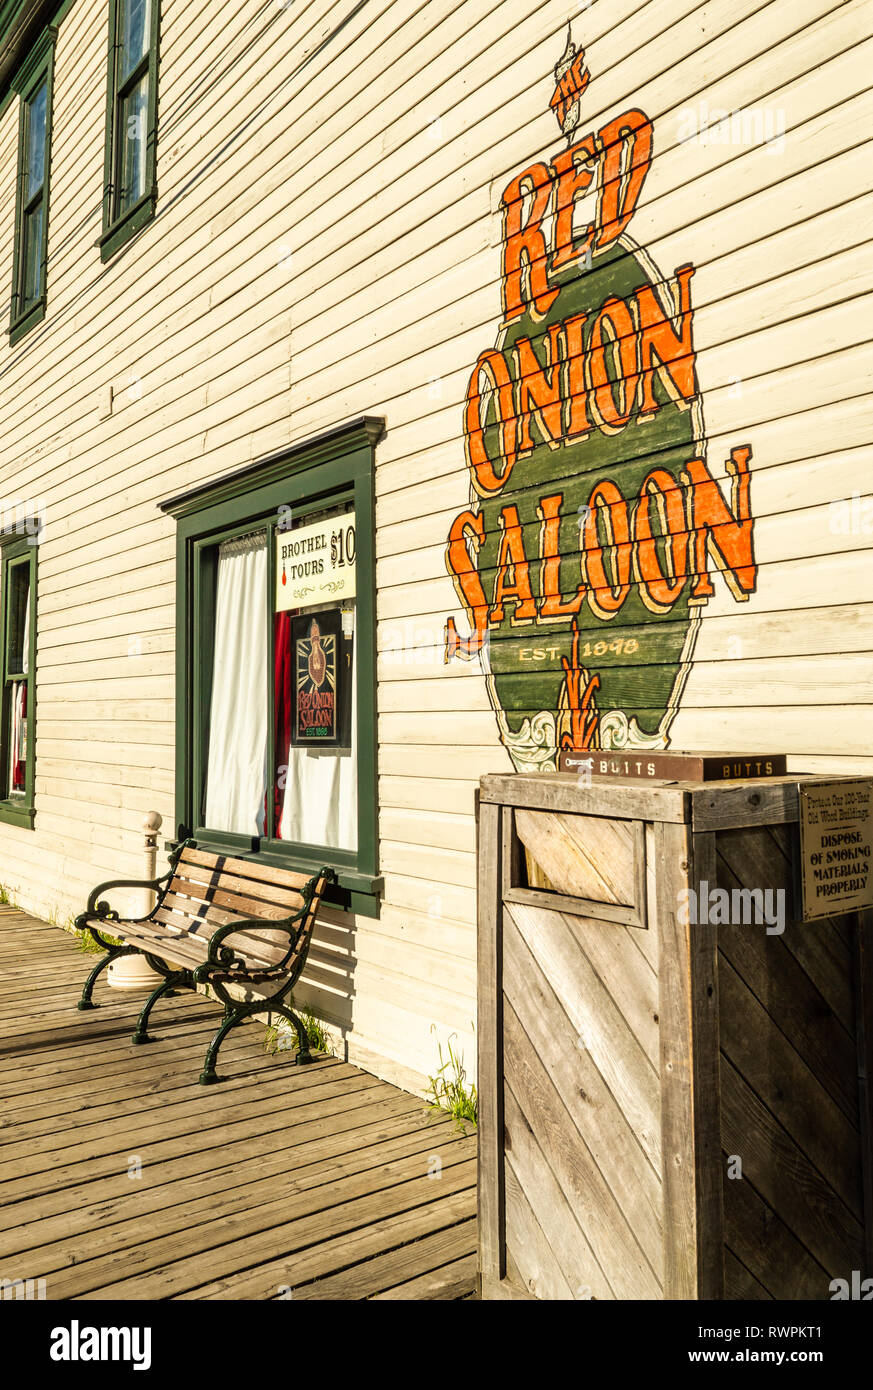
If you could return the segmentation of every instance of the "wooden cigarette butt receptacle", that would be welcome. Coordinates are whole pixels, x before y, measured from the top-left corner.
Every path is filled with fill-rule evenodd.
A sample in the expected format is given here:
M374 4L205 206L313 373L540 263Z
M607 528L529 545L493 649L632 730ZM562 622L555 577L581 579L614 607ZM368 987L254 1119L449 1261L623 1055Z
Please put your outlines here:
M482 1298L593 1299L831 1299L833 1280L871 1277L871 1071L873 923L869 909L802 923L799 876L799 791L813 776L721 783L596 782L582 787L572 775L485 776L479 795L479 1261Z

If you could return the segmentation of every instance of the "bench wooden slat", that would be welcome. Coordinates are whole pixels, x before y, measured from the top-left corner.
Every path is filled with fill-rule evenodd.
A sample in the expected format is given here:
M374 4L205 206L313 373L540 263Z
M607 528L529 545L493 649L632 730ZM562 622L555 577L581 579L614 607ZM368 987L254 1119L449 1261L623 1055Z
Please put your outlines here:
M276 920L284 920L294 914L287 907L268 903L226 890L221 885L222 881L218 880L215 886L207 888L175 877L170 882L164 902L188 912L192 915L200 915L199 905L208 910L212 906L226 909L244 916ZM191 905L186 909L185 902Z
M114 934L126 944L135 946L173 964L192 970L204 962L207 955L208 943L180 934L169 932L165 934L150 931L148 927L142 928L137 924L113 923Z
M297 911L303 904L303 894L298 890L270 884L217 869L180 862L176 868L175 876L181 882L187 882L192 885L193 895L197 896L217 886L226 891L233 891L251 900L284 907L286 916Z
M163 924L140 924L120 922L113 924L115 933L125 944L134 945L172 963L194 968L206 960L208 952L208 939L181 932L160 929ZM225 944L248 963L260 970L268 969L276 965L287 952L287 940L283 951L248 937L244 932L228 937Z
M241 859L217 854L212 852L188 848L184 849L178 863L200 865L227 871L237 876L292 889L302 890L311 879L312 874L282 869L274 866L259 864L252 860Z
M243 955L247 949L265 963L278 964L287 953L291 940L289 932L280 930L272 931L266 926L262 929L250 927L227 938L224 942ZM195 923L201 930L191 930L193 920L163 906L155 911L152 921L163 924L184 935L207 942L218 927L226 925L233 925L234 917L228 913L221 914L227 921L206 920Z
M171 925L195 935L209 937L219 927L250 919L248 914L231 911L211 905L205 905L177 895L171 895L164 899L153 915L154 920L166 920ZM264 929L268 929L267 922Z

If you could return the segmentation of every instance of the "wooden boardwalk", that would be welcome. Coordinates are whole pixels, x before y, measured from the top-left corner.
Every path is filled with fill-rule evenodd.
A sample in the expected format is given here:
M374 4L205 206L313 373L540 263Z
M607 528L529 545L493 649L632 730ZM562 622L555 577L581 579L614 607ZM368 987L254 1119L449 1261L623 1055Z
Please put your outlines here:
M0 909L0 1279L46 1279L46 1299L459 1299L474 1295L476 1144L419 1099L334 1058L298 1070L289 1054L266 1055L261 1024L234 1029L221 1050L219 1086L200 1087L196 1077L221 1009L188 993L158 1004L151 1024L156 1043L136 1048L129 1041L142 995L121 993L97 982L98 1011L79 1013L75 1005L91 962L68 934L5 906Z

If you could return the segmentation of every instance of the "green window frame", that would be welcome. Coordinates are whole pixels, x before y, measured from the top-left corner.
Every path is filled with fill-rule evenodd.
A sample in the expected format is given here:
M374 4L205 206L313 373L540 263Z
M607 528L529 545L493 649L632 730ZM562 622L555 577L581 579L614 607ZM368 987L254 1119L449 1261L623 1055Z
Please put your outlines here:
M160 8L159 0L110 0L108 74L102 234L98 243L104 263L154 217L157 200L156 168Z
M36 668L37 544L30 538L0 538L0 603L2 610L0 621L0 675L2 682L0 693L0 821L32 829L34 821ZM14 775L10 764L14 746L21 747L22 738L26 747L22 788L13 787ZM26 682L24 706L16 708L23 682ZM28 606L22 600L25 590L29 596L29 615L25 626L23 615Z
M381 419L365 417L159 504L161 510L177 520L176 567L176 839L192 836L211 849L241 857L257 856L263 862L305 872L329 863L338 873L338 884L328 897L338 907L377 917L383 881L378 872L377 787L374 453L385 426ZM354 505L357 540L355 693L357 701L357 849L347 850L282 840L270 834L274 826L273 795L267 797L265 833L260 838L217 831L200 823L204 798L213 662L215 559L219 542L259 529L267 529L268 577L263 620L272 625L276 574L275 536L289 507L296 516L346 503ZM268 767L276 769L274 682L268 679Z
M20 96L18 159L16 187L16 208L10 326L10 346L14 344L45 317L47 298L47 268L54 60L57 30L50 27L44 31L16 75L13 88Z

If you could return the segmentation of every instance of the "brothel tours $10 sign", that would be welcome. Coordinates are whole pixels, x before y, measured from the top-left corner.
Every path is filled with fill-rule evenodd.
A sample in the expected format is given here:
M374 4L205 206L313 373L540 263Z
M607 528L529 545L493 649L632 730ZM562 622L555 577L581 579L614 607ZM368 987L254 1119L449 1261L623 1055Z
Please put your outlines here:
M281 612L352 599L356 593L356 533L354 511L348 511L305 525L276 532L275 583L275 611Z
M703 607L714 594L713 573L717 568L736 601L746 600L757 584L750 491L751 446L743 441L729 450L727 496L709 468L693 337L692 263L664 274L628 231L654 155L654 125L642 111L630 108L577 138L590 73L569 32L550 105L568 143L546 162L534 162L510 179L502 196L501 288L503 316L496 346L484 349L471 371L464 410L465 452L471 478L471 504L452 521L445 558L465 617L446 621L444 659L481 660L503 741L519 770L553 769L561 749L664 749L687 675Z

